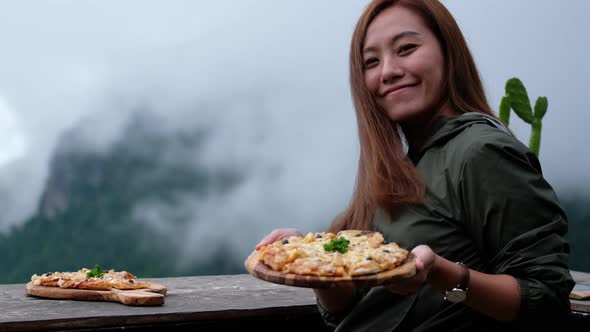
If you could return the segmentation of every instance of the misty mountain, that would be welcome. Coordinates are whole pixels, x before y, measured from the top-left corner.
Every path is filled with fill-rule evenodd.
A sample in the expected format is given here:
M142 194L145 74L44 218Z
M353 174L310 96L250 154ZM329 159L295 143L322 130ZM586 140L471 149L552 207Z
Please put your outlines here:
M214 133L211 125L185 124L181 126L167 126L165 116L142 111L134 113L124 122L119 134L103 143L104 137L89 137L89 128L98 125L94 119L88 119L62 135L51 163L49 176L35 215L6 234L0 234L0 262L3 267L0 277L0 283L24 283L34 274L58 270L72 270L99 264L104 267L129 270L141 277L167 277L187 275L201 275L245 273L243 261L244 248L252 248L250 243L243 243L241 248L235 244L248 229L229 229L234 225L250 224L257 216L238 215L239 219L232 224L225 221L211 220L211 209L224 209L223 199L251 176L245 164L233 163L212 167L210 163L202 162L203 150ZM563 192L559 194L571 226L567 236L572 248L570 263L573 270L590 271L590 261L585 257L590 250L590 196ZM211 233L220 235L211 240ZM259 210L261 216L268 211Z
M586 194L563 193L560 197L562 205L567 214L569 225L569 229L566 238L569 241L571 253L570 258L570 268L573 270L590 272L590 259L588 256L590 253L590 229L590 197Z
M87 144L83 124L65 133L61 138L51 164L50 173L37 213L29 220L6 236L0 237L1 262L4 267L0 277L0 283L24 282L34 273L90 267L97 263L106 268L126 269L144 277L159 277L185 275L230 274L242 272L242 261L227 251L223 242L218 243L219 247L209 249L209 256L196 262L178 263L182 248L178 240L188 223L199 223L191 213L153 222L144 218L141 209L149 207L152 201L172 211L188 197L197 200L224 193L239 184L244 174L240 170L230 168L218 170L197 167L187 159L175 160L173 156L186 155L198 159L199 152L209 135L207 129L191 127L171 132L161 128L161 118L154 114L138 112L132 115L123 130L123 134L108 147L99 149Z

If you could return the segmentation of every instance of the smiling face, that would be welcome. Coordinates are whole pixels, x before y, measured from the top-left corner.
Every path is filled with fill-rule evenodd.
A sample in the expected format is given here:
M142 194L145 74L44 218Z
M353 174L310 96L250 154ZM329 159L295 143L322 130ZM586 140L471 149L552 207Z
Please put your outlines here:
M401 6L392 6L379 13L367 28L363 47L364 79L365 84L379 105L394 122L407 123L430 121L435 114L448 113L448 108L438 109L443 95L443 89L445 70L445 60L439 41L417 13Z

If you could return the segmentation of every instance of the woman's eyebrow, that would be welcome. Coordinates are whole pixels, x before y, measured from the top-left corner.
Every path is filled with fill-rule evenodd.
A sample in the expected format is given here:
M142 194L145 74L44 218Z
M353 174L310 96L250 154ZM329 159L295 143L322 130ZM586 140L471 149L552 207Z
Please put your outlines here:
M405 37L412 36L419 36L421 35L417 32L407 30L409 31L404 31L399 33L392 38L391 43L394 44L399 40ZM378 51L377 50L377 48L372 46L363 49L363 54L370 52Z

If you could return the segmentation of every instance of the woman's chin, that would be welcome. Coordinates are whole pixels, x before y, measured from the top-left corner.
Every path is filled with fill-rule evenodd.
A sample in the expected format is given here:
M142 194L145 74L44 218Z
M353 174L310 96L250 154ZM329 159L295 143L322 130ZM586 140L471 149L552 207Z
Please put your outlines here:
M388 111L388 117L395 122L402 123L414 120L420 117L421 112L410 109L398 109L394 110Z

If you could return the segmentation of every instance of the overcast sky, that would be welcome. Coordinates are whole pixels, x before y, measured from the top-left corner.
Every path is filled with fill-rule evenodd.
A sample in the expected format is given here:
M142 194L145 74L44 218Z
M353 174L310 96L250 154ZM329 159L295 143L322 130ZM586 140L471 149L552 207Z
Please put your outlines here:
M258 227L247 230L253 239L276 227L294 226L304 230L324 227L334 215L346 206L352 192L358 156L355 119L348 84L348 48L354 24L368 0L316 0L296 1L274 0L194 1L49 0L45 1L1 0L0 5L0 197L2 211L0 231L26 217L35 208L47 174L48 162L58 134L92 113L103 120L89 134L99 142L108 142L118 131L113 130L135 104L168 114L171 123L181 123L190 117L192 122L215 123L219 131L205 157L211 164L246 161L260 164L260 176L254 176L232 196L195 203L232 227L231 218L267 210ZM533 102L539 95L548 96L549 106L542 128L541 161L546 176L558 191L585 191L590 182L590 148L587 142L590 117L587 89L590 84L590 48L588 41L590 1L510 0L444 0L465 33L482 75L492 107L497 110L507 78L521 77ZM521 140L528 143L529 129L513 115L512 126ZM263 174L266 167L280 167L282 175L271 180ZM214 105L196 113L194 105ZM196 228L193 235L217 231ZM265 140L251 139L264 131Z

